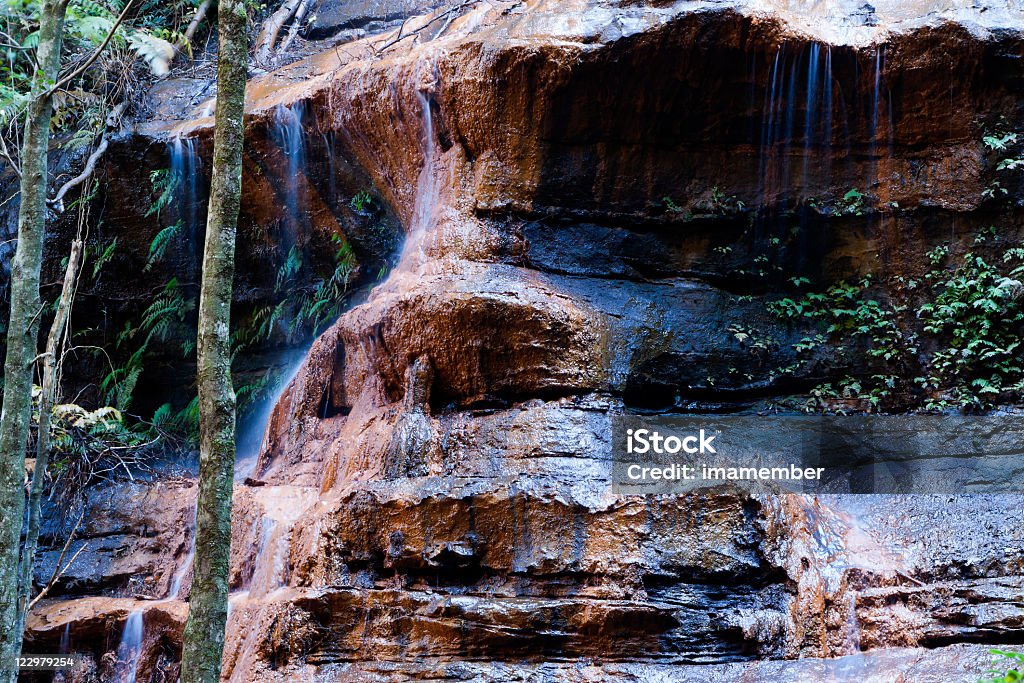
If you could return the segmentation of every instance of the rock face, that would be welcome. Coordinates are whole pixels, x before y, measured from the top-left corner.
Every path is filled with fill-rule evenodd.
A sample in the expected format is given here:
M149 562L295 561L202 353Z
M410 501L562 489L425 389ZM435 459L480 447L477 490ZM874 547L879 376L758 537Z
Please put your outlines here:
M320 0L312 5L313 18L306 34L309 38L338 38L339 34L350 39L353 35L380 33L413 16L425 14L446 4L441 0L364 0L357 2L345 2L337 0Z
M980 126L1001 116L1019 121L1023 16L1006 9L951 10L939 3L831 3L819 17L759 3L536 2L464 5L458 13L409 20L399 35L353 42L255 80L250 90L254 155L286 112L303 111L303 128L333 139L336 151L385 199L407 232L400 260L384 281L319 338L272 413L255 471L236 490L230 625L224 675L228 680L680 680L944 680L980 674L988 661L982 644L1024 642L1024 607L1021 603L1024 519L1017 500L995 497L751 496L727 489L680 497L628 497L610 492L610 416L627 411L748 411L761 399L805 390L837 370L827 354L784 377L772 369L792 362L792 343L807 332L770 316L765 303L799 277L828 282L874 273L917 277L927 251L948 240L961 249L987 224L1016 239L1021 233L1020 188L1007 188L1012 202L985 198L992 171L980 140ZM743 342L738 329L769 332L779 343L760 351ZM850 187L867 197L864 211L840 208ZM41 639L53 630L48 611L31 626ZM198 119L181 129L202 136L209 120ZM357 2L337 27L365 11ZM278 174L287 159L267 163Z
M154 95L155 109L165 117L140 128L110 132L110 146L97 167L95 197L83 218L87 260L71 323L81 331L78 344L104 347L109 355L81 353L66 373L65 390L86 405L104 404L96 387L113 365L119 368L141 343L146 331L125 338L125 329L140 328L149 308L173 282L185 303L170 320L170 331L149 337L144 368L131 409L146 418L165 401L180 407L194 395L194 349L180 343L196 333L194 303L198 298L213 131L203 129L184 136L174 128L174 105L204 92L202 83L187 81L176 89L165 83ZM269 125L254 126L245 155L233 317L242 342L237 365L242 385L280 364L281 351L308 346L311 323L293 324L307 297L336 271L341 244L352 250L347 286L349 297L377 280L393 258L400 234L396 219L380 199L371 195L372 181L346 157L334 135L304 128L302 107L272 113ZM68 199L65 207L52 207L43 276L45 299L56 298L63 275L64 249L76 233L81 212ZM16 234L17 201L0 208L4 239L12 240ZM77 172L74 160L63 156L52 160L58 179ZM12 172L0 178L0 189L6 198L17 193L17 179ZM7 272L0 273L0 298L7 301ZM267 325L267 313L283 302L277 322ZM352 203L362 193L367 193L364 204Z

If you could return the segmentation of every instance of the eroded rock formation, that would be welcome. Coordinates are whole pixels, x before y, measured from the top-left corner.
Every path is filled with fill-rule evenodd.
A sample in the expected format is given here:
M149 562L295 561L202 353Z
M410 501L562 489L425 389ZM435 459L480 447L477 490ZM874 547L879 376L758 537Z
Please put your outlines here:
M820 14L762 3L537 2L470 3L457 12L410 19L398 33L359 39L256 79L252 85L250 158L263 154L268 176L289 166L264 147L283 111L302 111L305 138L330 137L340 155L385 198L407 232L400 260L385 280L318 339L272 414L256 467L236 489L231 610L224 676L231 680L608 680L892 680L943 680L983 669L984 644L1024 642L1022 510L1016 500L993 497L753 497L727 489L685 497L625 497L610 492L609 416L629 410L728 411L751 409L762 398L803 391L838 370L827 351L795 373L780 375L802 330L771 317L764 304L796 275L824 282L874 273L920 275L927 251L947 240L960 249L985 225L1019 237L1021 188L1008 188L1010 203L984 197L992 170L980 142L980 127L1000 116L1019 121L1023 16L1011 9L948 10L942 3L835 3ZM33 642L53 644L66 605L90 606L70 588L32 617ZM208 101L178 108L176 131L203 136ZM766 330L782 343L756 353L733 330ZM867 197L863 212L838 208L851 186ZM107 624L124 617L124 606L110 597ZM254 194L273 196L279 176ZM337 25L358 29L355 11Z

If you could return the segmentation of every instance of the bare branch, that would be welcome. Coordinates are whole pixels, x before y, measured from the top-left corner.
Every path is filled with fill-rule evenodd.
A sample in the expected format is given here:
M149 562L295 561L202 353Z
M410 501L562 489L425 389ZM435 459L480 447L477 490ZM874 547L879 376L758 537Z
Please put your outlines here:
M61 567L65 555L70 546L73 542L76 533L84 517L85 510L84 507L79 517L60 553L56 562L53 573L47 584L40 592L28 605L29 610L48 592L51 587L63 574ZM75 554L69 562L65 570L70 566L74 558L85 548L87 542Z
M0 153L7 161L9 163L20 179L21 177L21 170L19 166L9 153L5 139L1 134L0 137Z
M112 25L109 32L101 43L89 58L78 67L65 77L61 78L50 88L42 94L47 97L52 96L54 92L64 87L84 72L98 59L109 43L133 6L135 0L128 0L124 8Z
M296 12L301 0L285 0L281 7L272 14L265 24L257 40L256 59L257 63L264 64L268 62L279 34L284 25L289 21Z
M44 587L36 597L32 599L28 606L29 611L48 593L51 588L66 572L72 565L77 558L88 546L88 541L79 548L64 567L55 573L48 584Z
M197 9L195 14L188 26L184 34L185 37L190 45L195 34L206 15L212 3L212 0L204 0Z
M480 0L465 0L465 1L433 16L427 22L405 34L405 21L400 27L397 35L391 40L378 47L374 46L375 53L378 57L385 51L399 42L408 38L417 36L429 27L440 20L445 19L446 21L442 28L432 37L436 38L445 31L453 19L462 11L474 5L479 4Z
M308 10L310 4L310 0L302 0L296 12L287 36L280 48L282 52L288 49L300 30L302 22Z
M62 186L54 198L47 203L54 207L58 207L61 212L63 209L62 200L66 193L86 180L91 176L99 159L107 149L108 145L108 141L105 134L101 138L100 143L90 156L82 173L70 180Z

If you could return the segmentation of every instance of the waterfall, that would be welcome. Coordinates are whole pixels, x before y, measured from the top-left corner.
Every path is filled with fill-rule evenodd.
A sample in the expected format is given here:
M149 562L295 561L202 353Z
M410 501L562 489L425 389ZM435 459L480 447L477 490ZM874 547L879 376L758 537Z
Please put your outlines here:
M252 573L242 590L251 596L260 597L268 595L285 586L287 582L288 555L291 530L290 525L279 524L277 520L265 515L260 518L261 533Z
M833 59L831 46L811 42L807 48L789 57L784 43L776 49L765 94L762 116L759 162L762 201L768 200L777 192L782 199L798 199L795 191L799 190L806 196L812 183L812 161L815 156L820 156L826 181L831 177L831 149L835 116L833 98ZM800 150L802 159L798 186L791 172L791 158L796 150ZM797 124L797 116L800 106L804 109L802 125ZM801 102L798 85L802 81L804 90ZM824 151L819 154L818 147L825 147Z
M788 78L788 89L782 103L785 112L784 127L782 135L783 144L780 154L782 176L779 188L783 193L783 199L789 199L792 189L790 180L791 152L794 138L797 95L798 66L800 61L800 54L794 54Z
M278 366L280 374L274 383L274 389L267 397L254 406L251 412L239 425L236 437L236 457L234 478L236 482L241 481L251 475L266 439L266 432L274 409L286 390L298 373L310 349L311 345L307 344L286 352Z
M60 639L59 648L59 654L68 654L70 651L70 621L65 626Z
M760 178L762 203L766 203L773 189L770 177L772 170L772 158L774 147L775 124L776 110L778 106L778 92L780 61L783 55L784 45L777 48L770 73L769 81L770 85L765 92L765 99L762 111L762 127L760 149L759 174Z
M818 96L817 92L818 86L818 67L820 47L817 43L811 43L809 50L805 105L803 170L802 185L805 190L808 186L809 166L815 140L815 131L817 123L814 116L816 109Z
M440 187L434 165L434 133L431 106L428 95L422 91L417 91L417 98L421 111L422 131L423 139L422 143L423 163L418 176L414 207L398 266L396 270L411 270L416 266L422 265L426 260L424 245L425 234L433 219L433 214L438 202Z
M833 108L832 99L833 95L832 56L831 46L828 45L825 52L825 69L823 79L823 96L824 100L823 111L824 129L822 138L826 147L825 160L825 176L827 180L831 180L831 150L833 139Z
M328 131L321 134L321 138L324 146L326 162L327 162L327 196L328 204L332 207L337 207L337 185L335 163L334 159L335 141L335 135L334 131Z
M874 70L870 119L870 156L873 166L873 175L877 176L878 161L877 154L877 144L879 133L879 112L881 105L881 75L884 65L884 45L875 49L873 65Z
M195 506L193 505L191 527L186 531L186 535L190 535L189 544L189 549L183 561L176 569L172 579L166 599L173 599L181 597L180 595L183 580L192 566L194 560L195 550L195 535L198 500Z
M304 172L306 161L305 140L303 126L303 111L301 107L294 108L280 104L274 111L272 136L286 158L286 175L283 182L285 226L286 230L284 245L289 248L298 242L303 213L299 195L298 180L299 174Z
M122 683L135 683L141 653L143 634L143 610L137 609L130 613L126 620L120 643L117 649L117 659L119 663L124 662L126 673Z
M198 276L201 259L201 235L204 229L203 216L207 193L203 184L203 163L201 155L197 152L197 139L178 135L169 144L170 172L170 182L176 195L171 216L172 223L184 239L194 277Z
M861 651L860 640L860 629L856 611L856 598L857 594L855 590L847 588L847 616L844 628L844 649L851 654L855 654Z

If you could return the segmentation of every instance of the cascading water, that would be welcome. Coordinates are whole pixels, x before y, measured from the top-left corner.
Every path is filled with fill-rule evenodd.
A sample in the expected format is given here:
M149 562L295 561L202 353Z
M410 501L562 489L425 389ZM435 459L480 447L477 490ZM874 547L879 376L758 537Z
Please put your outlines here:
M171 599L180 598L183 580L192 567L195 551L195 536L197 507L193 505L191 525L186 533L189 538L188 543L189 549L184 559L176 569L172 579L166 599Z
M416 94L421 111L423 142L422 141L423 163L417 181L417 186L413 211L397 269L395 270L414 270L426 260L424 246L425 236L434 217L434 211L437 205L440 188L434 163L434 134L432 112L429 98L425 92L418 90Z
M272 390L265 399L259 401L240 422L236 438L235 482L239 482L250 476L255 466L266 437L266 430L275 407L289 385L298 373L309 351L308 344L287 351L280 357Z
M878 158L879 116L881 105L881 88L882 72L884 68L884 46L880 46L874 50L873 71L873 81L870 120L870 156L873 167L873 175L877 176L878 166Z
M285 223L285 246L290 248L298 242L304 211L299 194L298 177L305 170L306 156L305 133L303 127L303 112L301 107L282 106L277 107L274 112L272 134L275 142L281 150L286 160L286 174L283 180L283 192Z
M321 137L325 152L324 157L327 163L327 177L328 179L325 198L330 206L336 206L338 198L337 191L337 182L334 155L336 141L334 130L322 133Z
M779 83L778 73L785 45L784 44L776 50L769 76L769 86L765 91L765 99L762 109L762 125L759 161L759 175L761 186L762 203L766 203L772 188L771 178L773 156L775 145L775 123L778 98L777 90Z
M287 572L287 557L291 530L270 517L265 516L260 519L261 530L259 546L254 562L252 574L244 589L251 597L261 597L272 593L285 585Z
M120 643L117 649L117 659L120 666L123 662L124 673L123 683L135 683L141 653L143 637L143 610L138 609L131 612L126 620Z
M784 42L776 50L765 91L760 139L759 166L762 202L766 202L774 198L795 201L807 193L812 184L812 163L816 158L822 160L825 181L831 177L831 150L834 122L833 93L833 62L831 46L812 43L791 56ZM799 186L795 184L790 159L798 149L801 155ZM796 125L798 110L803 107L802 127ZM801 81L803 85L802 102L798 85Z
M66 654L70 652L70 621L65 627L62 633L59 645L59 654Z
M860 637L860 628L856 608L856 591L850 589L847 595L847 616L844 633L844 649L850 653L855 653L860 652L861 648Z
M197 149L197 142L195 138L176 136L169 144L170 180L177 199L173 203L174 209L171 217L172 223L180 233L190 256L191 264L197 276L200 265L200 238L203 228L203 208L206 202L207 191L203 184L203 160Z

